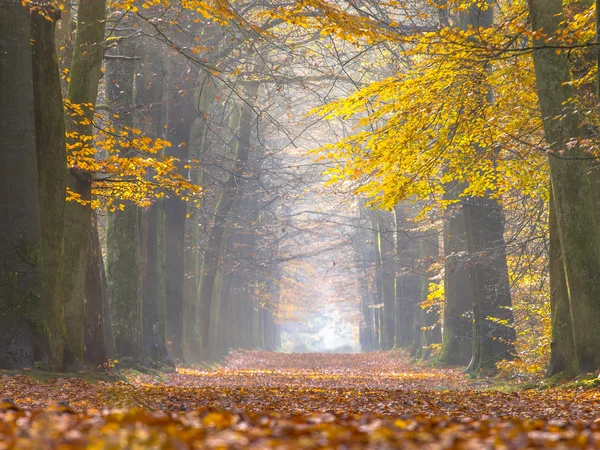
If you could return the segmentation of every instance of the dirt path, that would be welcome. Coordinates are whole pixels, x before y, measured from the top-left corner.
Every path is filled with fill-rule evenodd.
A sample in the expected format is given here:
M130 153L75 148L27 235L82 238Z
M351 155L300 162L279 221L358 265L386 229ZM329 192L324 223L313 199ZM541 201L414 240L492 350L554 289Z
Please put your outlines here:
M159 448L249 447L306 448L392 447L401 445L406 448L482 448L498 446L508 448L546 447L551 445L557 448L600 448L600 394L599 390L553 389L505 393L481 389L481 385L468 380L460 370L413 366L399 354L389 352L349 355L313 354L280 354L261 352L239 352L232 355L221 368L214 370L181 369L169 375L129 374L129 383L90 383L77 379L57 379L50 383L41 383L22 376L1 378L5 385L0 396L13 398L15 406L7 402L0 406L0 450L3 441L16 443L14 436L21 436L18 448L58 448L59 443L84 447L95 442L101 448L132 448L136 442L143 448L155 445ZM57 400L69 402L70 407L55 404Z

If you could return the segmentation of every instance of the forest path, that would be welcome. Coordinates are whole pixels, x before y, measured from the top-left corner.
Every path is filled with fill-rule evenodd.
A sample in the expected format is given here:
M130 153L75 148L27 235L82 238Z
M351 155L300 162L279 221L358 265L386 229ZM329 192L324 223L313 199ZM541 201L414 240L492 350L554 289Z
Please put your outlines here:
M381 352L365 354L290 354L248 351L231 354L222 367L212 370L181 368L176 373L158 374L128 373L128 382L111 383L57 378L44 383L22 375L1 377L0 397L12 397L16 405L0 401L0 449L7 442L17 448L59 448L62 443L72 448L136 448L147 448L231 448L389 448L399 446L403 448L528 448L553 446L557 448L600 448L600 391L592 389L557 388L506 393L485 389L469 380L459 369L444 369L412 365L399 352ZM56 405L56 401L68 401L70 406Z

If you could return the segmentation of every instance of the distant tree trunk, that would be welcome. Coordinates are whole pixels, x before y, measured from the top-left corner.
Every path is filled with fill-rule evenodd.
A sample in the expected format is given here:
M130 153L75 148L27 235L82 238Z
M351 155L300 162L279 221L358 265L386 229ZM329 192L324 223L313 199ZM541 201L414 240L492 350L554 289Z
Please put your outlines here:
M160 365L174 366L168 355L166 339L166 292L165 267L165 222L163 201L159 200L140 213L140 240L142 244L141 273L143 324L143 344L144 358L151 363L156 362Z
M467 228L467 245L469 256L470 275L473 288L474 303L473 310L473 355L468 371L477 373L495 371L496 362L514 357L515 334L511 304L511 297L506 258L504 236L505 217L500 204L496 200L487 198L468 198L463 203Z
M166 278L167 320L166 327L168 344L171 357L174 362L184 361L183 346L183 316L185 275L184 258L184 241L187 207L185 201L170 193L165 202L166 228ZM186 81L182 79L179 85L183 91L183 96L176 94L168 100L167 109L168 140L172 143L172 147L168 148L165 154L179 159L179 171L182 175L185 171L183 167L189 159L189 144L192 125L198 114L194 105L192 80ZM177 70L186 71L179 66ZM189 78L189 74L182 75Z
M600 279L597 275L600 271L600 239L591 181L588 175L589 165L585 159L587 155L580 145L572 145L572 141L587 137L580 115L568 105L573 95L568 56L565 52L542 48L533 53L540 110L542 115L546 140L554 152L564 153L564 157L549 156L550 174L556 227L551 227L551 233L558 232L568 296L564 296L560 270L551 270L551 285L558 287L551 292L554 316L553 321L553 357L557 366L565 353L562 349L569 348L570 333L560 332L559 327L566 322L559 317L569 308L573 331L574 349L562 364L566 372L573 366L579 373L600 369L600 347L598 341L600 322ZM543 30L545 35L553 35L564 26L563 7L561 0L528 0L529 14L533 30ZM534 45L544 46L544 38L534 39ZM551 243L557 237L551 235ZM559 256L555 250L552 256Z
M43 279L43 289L45 320L50 340L49 369L60 370L75 362L67 341L66 328L64 319L63 284L63 270L62 266L65 195L66 184L65 173L66 162L65 117L61 89L58 63L54 43L54 30L56 21L61 14L53 8L45 7L45 15L33 14L31 34L33 58L33 78L35 125L35 135L37 150L39 207L42 243Z
M90 206L84 206L72 201L65 205L64 233L63 270L68 276L63 277L63 291L65 298L65 318L70 346L78 359L83 360L84 354L85 308L84 302L85 294L85 268L91 227L92 211ZM76 105L91 104L92 108L84 108L87 112L88 117L92 115L96 102L104 50L104 34L106 18L106 0L86 0L80 2L78 10L78 19L67 98L71 103ZM80 196L83 201L91 201L91 175L77 169L67 169L67 187ZM75 118L67 121L67 131L76 132L81 136L93 136L93 124L81 124L81 118ZM80 139L76 138L70 143L80 143Z
M2 234L0 241L0 369L17 369L32 366L36 360L48 365L49 346L47 329L44 320L42 297L42 244L38 198L38 184L33 84L30 16L28 10L20 1L0 0L0 92L0 227Z
M123 210L117 209L107 214L107 275L109 300L116 353L118 358L127 357L142 360L142 327L141 312L138 216L138 207L130 201L122 201ZM134 75L136 67L133 61L111 58L107 61L106 94L107 101L119 118L112 120L118 132L125 127L132 128L134 123L133 109L134 101ZM131 57L133 52L133 43L125 41L117 46L118 51L112 50L111 55ZM121 151L119 157L128 157L133 155L133 150Z
M468 365L472 357L473 344L472 340L473 330L473 300L472 285L466 256L467 240L464 214L460 205L456 205L447 210L443 230L445 262L444 288L445 296L445 306L443 316L443 332L442 347L438 360L441 364L452 365Z
M385 331L385 323L382 319L383 315L382 309L384 296L384 281L382 261L380 241L380 235L378 226L377 211L370 211L369 213L371 220L371 228L373 235L375 263L374 262L375 289L372 295L374 295L373 303L375 330L375 349L379 350L383 348L383 338Z
M227 222L237 195L241 194L241 176L247 163L254 120L254 112L250 106L244 105L241 111L233 111L230 126L232 130L237 130L235 139L237 148L235 166L223 184L223 190L215 208L214 218L209 232L208 241L203 260L199 290L199 298L202 306L200 311L203 355L204 360L206 356L204 350L211 350L210 335L210 323L213 313L212 309L215 284ZM258 83L252 83L247 88L248 99L254 99L258 90Z
M142 339L143 359L151 365L174 366L168 355L166 335L166 299L165 224L164 199L157 199L151 206L139 211L140 267L140 287L142 306ZM143 131L145 135L154 139L162 137L164 121L164 117L162 104L163 100L165 71L163 61L150 44L142 47L142 68L136 76L136 109L139 114L136 118L136 122Z
M393 248L393 235L388 213L383 211L376 211L377 221L378 252L381 274L381 289L382 297L381 301L384 305L383 312L383 322L382 349L387 350L392 349L394 345L395 327L396 316L395 307L395 269L394 264L395 260Z
M201 264L200 249L201 233L204 223L204 218L200 213L198 205L190 204L187 209L184 255L185 276L184 287L184 343L183 347L186 360L191 361L198 361L201 356L199 304L198 292ZM199 118L193 123L190 140L190 159L199 161L198 167L193 167L190 172L190 181L196 185L203 185L204 166L203 166L206 134L209 130L207 123L216 95L214 85L207 75L202 75L197 86L198 98Z
M431 345L441 342L441 336L439 322L439 312L435 309L424 309L419 306L421 318L419 322L421 327L419 331L420 337L418 340L419 346L416 350L415 357L423 360L427 360L431 352ZM439 249L437 241L437 236L430 238L425 238L421 240L421 264L422 268L421 285L421 294L420 301L423 302L427 299L429 291L429 285L430 279L428 272L433 259L437 260L439 256Z
M396 239L395 237L396 274L395 288L396 316L395 347L408 347L413 341L414 321L421 295L421 283L416 264L419 253L419 241L408 234L405 229L409 224L404 210L407 206L399 204L394 209Z

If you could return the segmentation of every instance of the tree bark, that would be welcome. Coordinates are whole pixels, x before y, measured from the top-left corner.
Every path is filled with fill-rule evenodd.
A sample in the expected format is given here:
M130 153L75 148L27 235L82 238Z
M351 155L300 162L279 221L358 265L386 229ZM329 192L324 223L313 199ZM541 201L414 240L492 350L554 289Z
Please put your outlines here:
M185 314L183 323L184 333L184 342L183 347L186 360L191 361L200 361L200 327L198 287L200 279L201 260L200 251L201 231L205 224L197 205L187 205L187 211L184 254L185 279L184 284L184 308ZM200 78L198 90L198 98L199 118L193 123L190 141L190 158L199 161L198 167L193 167L190 172L190 181L196 185L203 185L204 165L205 137L208 130L207 121L215 100L216 92L213 84L209 77L205 75Z
M54 42L54 32L56 21L61 14L52 7L45 7L45 15L33 14L31 27L34 102L35 120L35 136L37 151L38 194L42 245L44 307L50 342L49 369L60 370L75 362L67 341L66 328L64 317L63 286L63 237L66 181L65 176L66 157L65 124L65 116L61 90L58 62Z
M438 360L441 364L452 365L468 365L472 357L473 344L472 340L473 330L473 296L471 279L466 256L467 250L467 240L464 214L461 205L454 205L448 209L447 216L444 221L444 236L445 270L444 282L445 302L443 321L443 330L442 347Z
M63 293L65 297L65 318L70 346L77 358L82 361L84 356L85 304L85 269L90 231L92 224L92 209L71 200L65 207L64 231L63 272L69 275L63 278ZM84 108L88 117L92 116L96 102L104 50L104 35L106 16L106 0L82 0L79 5L77 27L67 97L72 104L79 105L87 104L92 106ZM67 187L77 194L85 201L91 200L91 174L72 168L67 170ZM67 131L76 132L81 136L93 136L93 124L82 124L80 117L67 121ZM78 137L68 142L74 144L81 142Z
M38 197L38 182L37 165L31 39L31 21L28 7L23 6L20 1L0 0L0 227L2 234L0 241L0 369L18 369L32 366L36 360L48 364L48 334L43 314L44 308L42 293L43 276L42 259L42 243Z
M165 201L166 231L166 287L167 309L166 324L167 338L171 359L175 362L184 361L183 346L183 318L184 296L183 289L185 281L184 254L184 241L187 207L185 202L173 194L169 194ZM192 124L197 117L197 112L193 103L193 87L192 80L187 81L183 80L179 85L183 92L183 96L176 94L168 101L167 110L168 140L172 143L172 147L168 148L165 154L179 159L178 165L180 173L185 173L183 166L189 158L189 143ZM177 70L184 70L180 66Z
M127 357L141 360L143 355L142 346L142 327L141 310L138 217L138 208L132 201L120 201L123 208L107 213L107 270L108 292L116 354L117 358ZM135 66L133 60L109 59L107 63L106 92L107 101L119 118L114 118L113 123L119 131L125 128L132 128L134 123L133 109L134 101L134 80ZM133 52L133 42L124 41L118 47L118 54L131 56ZM132 155L132 150L120 151L119 157L128 157Z
M236 197L242 192L242 182L241 176L246 167L248 159L253 124L254 112L248 104L243 106L240 111L233 111L230 126L232 130L237 130L235 138L237 150L235 166L223 184L223 190L215 208L214 218L209 233L208 241L203 260L199 290L199 297L201 304L201 332L203 355L204 360L208 356L205 352L211 350L210 335L210 323L213 312L213 298L215 287L215 280L218 271L226 225ZM254 83L247 87L247 98L254 99L258 90L258 83Z
M512 303L506 258L504 235L505 218L501 203L487 192L484 197L461 198L462 207L464 212L467 237L467 245L473 300L473 347L472 356L467 371L477 373L494 373L497 362L506 359L512 359L515 353L514 344L516 336L513 324ZM493 1L487 0L486 8L482 8L480 4L474 4L460 15L463 28L472 27L476 29L493 27ZM493 102L492 92L488 91L487 98L482 98L481 102Z
M104 262L102 256L102 251L98 231L97 215L93 212L92 219L92 226L90 230L90 240L86 264L85 291L86 324L85 333L85 349L84 358L86 362L96 367L101 366L107 361L106 343L105 339L106 335L105 325L110 316L106 316L104 305L108 302L107 295L107 288L106 279L104 275Z
M575 141L585 137L586 131L581 125L584 121L569 103L573 95L570 79L569 62L566 53L542 48L533 52L536 82L546 141L556 155L549 155L550 177L557 225L550 230L557 231L563 260L575 347L565 367L575 367L579 373L600 369L600 348L597 344L600 325L600 280L597 275L600 271L600 239L591 182L587 172L589 168L585 151ZM528 0L529 16L534 31L542 31L547 35L554 35L563 25L563 9L561 0ZM555 296L552 300L556 312L566 309L565 296L557 296L561 289L553 292ZM552 336L557 339L571 339L568 333L557 333ZM545 40L541 36L534 39L534 45L544 46ZM553 343L555 348L570 345L562 341ZM551 271L551 277L561 276L559 271ZM551 281L552 285L560 285L560 279Z

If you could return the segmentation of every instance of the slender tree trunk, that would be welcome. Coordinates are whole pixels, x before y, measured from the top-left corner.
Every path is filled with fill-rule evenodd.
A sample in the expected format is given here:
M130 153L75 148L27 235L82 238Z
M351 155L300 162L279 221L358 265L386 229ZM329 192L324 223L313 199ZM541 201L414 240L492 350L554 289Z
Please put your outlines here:
M140 214L140 240L142 244L141 273L143 324L143 330L142 334L144 358L151 363L155 362L161 365L174 366L168 355L166 339L166 291L165 268L165 228L164 205L163 200L158 200L147 209Z
M19 1L0 0L0 92L0 227L2 234L0 241L0 369L16 369L33 366L34 361L41 361L44 365L49 363L48 333L44 319L42 297L43 272L42 261L42 243L38 197L38 178L37 167L31 39L31 23L28 8Z
M421 317L419 335L420 333L419 346L416 350L415 357L423 360L427 360L431 352L431 345L439 343L441 339L440 327L438 322L439 312L435 309L424 309L419 307ZM437 260L439 256L439 248L437 242L437 238L434 242L431 238L424 238L421 242L421 260L422 268L420 301L423 302L428 298L430 278L428 275L428 271L433 259Z
M138 212L139 223L140 273L140 288L142 316L142 343L143 359L146 363L160 367L174 366L168 355L166 335L166 286L165 263L165 226L164 199L157 199L152 205ZM145 135L154 139L162 137L164 122L163 101L166 73L162 59L153 46L149 44L141 47L142 65L135 78L136 92L136 126L142 129Z
M90 206L84 206L72 200L65 205L64 233L63 270L68 276L63 277L63 293L65 297L65 318L70 346L78 359L83 360L84 354L85 308L84 300L85 294L85 267L91 227L92 213ZM104 50L104 35L106 16L106 0L87 0L79 2L78 19L67 98L74 105L93 105L84 108L88 117L92 116L96 102ZM67 187L84 201L91 201L91 174L72 168L67 170ZM81 116L67 120L67 130L80 136L93 136L93 124L82 122ZM79 138L74 138L68 143L75 144L82 143Z
M568 360L563 363L567 372L572 366L582 373L600 368L600 347L597 342L600 325L600 280L597 275L600 271L600 239L591 182L588 173L589 165L585 160L586 154L579 145L572 145L573 141L586 137L580 115L568 105L573 95L567 54L550 49L540 49L533 53L540 110L542 114L546 139L552 150L564 156L549 156L550 175L556 224L550 232L558 231L568 297L561 295L562 289L554 289L552 302L556 313L566 310L565 299L568 298L573 330L574 348ZM533 30L542 30L545 35L554 35L564 24L562 1L558 0L528 0L529 14ZM569 333L559 333L557 328L552 338L561 340L554 342L555 353L559 348L568 348ZM561 286L560 271L553 269L551 286ZM536 38L534 45L544 46L544 38ZM553 316L553 325L558 325L557 318Z
M203 355L205 359L205 350L211 349L210 336L210 323L212 315L215 281L219 265L227 221L229 217L235 200L242 191L242 173L245 169L250 149L250 143L255 114L251 107L245 104L241 111L233 111L230 126L232 130L237 130L236 143L237 149L235 167L223 184L223 190L215 208L214 218L209 233L208 241L203 260L199 290L199 297L201 304L201 326ZM258 90L258 83L253 83L247 87L248 99L254 99Z
M382 286L381 290L382 296L381 300L384 305L383 312L383 332L382 341L384 351L393 348L394 344L396 314L395 307L395 269L394 264L395 260L393 248L393 235L389 218L389 214L383 211L377 211L377 228L379 261L381 273L381 282Z

